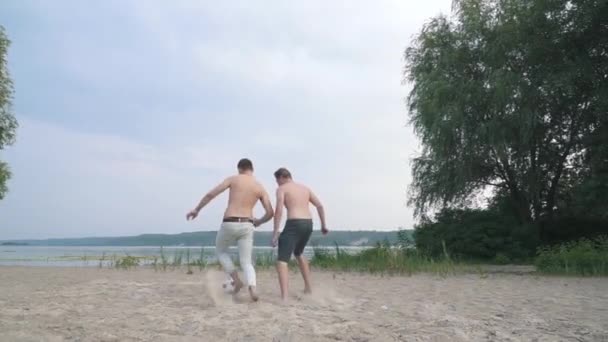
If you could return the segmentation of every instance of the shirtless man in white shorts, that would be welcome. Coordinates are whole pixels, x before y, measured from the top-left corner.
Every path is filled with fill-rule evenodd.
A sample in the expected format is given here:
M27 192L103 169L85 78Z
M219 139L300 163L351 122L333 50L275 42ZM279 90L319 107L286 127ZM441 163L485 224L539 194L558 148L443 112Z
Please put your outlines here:
M216 238L216 251L218 259L225 272L231 276L234 282L234 294L238 293L244 285L240 279L228 252L231 245L238 244L240 262L251 299L256 302L258 298L256 291L256 275L252 260L253 239L254 229L270 220L273 216L273 209L268 195L265 189L253 176L253 166L251 161L247 159L242 159L237 163L238 174L227 178L204 196L196 207L187 214L187 221L197 217L201 209L217 196L229 188L229 195L228 204L223 217L223 222ZM260 219L253 219L253 209L258 201L262 203L266 214Z

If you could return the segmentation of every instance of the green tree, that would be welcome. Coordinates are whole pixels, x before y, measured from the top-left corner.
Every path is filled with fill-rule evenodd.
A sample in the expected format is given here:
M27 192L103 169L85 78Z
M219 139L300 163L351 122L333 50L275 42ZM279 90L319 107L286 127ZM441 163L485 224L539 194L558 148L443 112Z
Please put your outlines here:
M11 103L12 105L13 88L7 66L7 53L10 42L5 33L4 27L0 26L0 150L7 146L15 142L15 136L18 125L16 120L12 113ZM0 160L0 200L3 199L7 191L7 182L11 175L8 165L4 162Z
M415 132L421 139L423 150L413 161L413 181L409 191L409 203L415 207L417 215L423 217L432 209L464 206L471 199L490 188L508 197L520 222L524 223L552 217L560 204L559 197L580 182L592 141L605 123L608 110L608 2L604 0L461 0L455 2L452 17L438 16L428 22L406 50L404 76L413 86L408 97L410 116Z
M562 215L595 219L599 219L608 222L608 116L606 116L603 123L597 128L589 138L589 142L583 160L584 166L579 173L579 181L572 186L573 190L560 196L565 208L562 212Z

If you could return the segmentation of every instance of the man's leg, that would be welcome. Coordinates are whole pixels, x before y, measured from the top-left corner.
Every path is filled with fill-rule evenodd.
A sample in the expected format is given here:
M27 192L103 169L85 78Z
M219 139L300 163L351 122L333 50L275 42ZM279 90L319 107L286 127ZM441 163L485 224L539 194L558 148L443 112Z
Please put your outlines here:
M311 286L310 275L310 270L308 261L303 254L305 248L309 240L312 233L312 221L305 220L299 223L302 224L298 227L299 239L294 249L294 254L298 263L305 285L304 293L310 294L312 290Z
M278 274L282 300L287 300L288 296L288 263L291 257L291 255L295 246L295 242L292 230L287 226L290 223L288 222L285 228L279 237L278 246L278 255L276 268Z
M288 297L288 263L283 261L277 261L277 265L276 266L279 279L279 283L281 292L281 297L283 301L286 301Z
M217 234L216 239L216 253L218 260L222 266L225 272L230 275L234 282L234 294L238 293L243 286L243 284L238 275L238 273L235 268L229 253L229 248L233 241L233 238L231 232L227 230L224 223Z
M252 263L253 240L254 228L252 224L246 224L243 229L246 229L246 232L239 238L238 242L240 262L242 268L245 275L246 282L249 290L250 296L253 301L257 301L258 297L256 291L256 274L255 269Z
M296 257L305 285L305 287L304 292L308 294L312 293L310 278L310 273L309 264L307 260L304 255L301 255Z

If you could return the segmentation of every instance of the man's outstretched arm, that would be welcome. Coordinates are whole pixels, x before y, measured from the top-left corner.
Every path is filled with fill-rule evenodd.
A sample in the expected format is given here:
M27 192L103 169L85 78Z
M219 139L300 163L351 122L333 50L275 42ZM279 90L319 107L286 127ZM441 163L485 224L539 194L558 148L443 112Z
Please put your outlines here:
M224 191L230 187L231 178L227 178L221 183L209 191L200 201L196 207L187 214L187 220L190 220L196 218L201 209L205 207L208 203Z
M265 213L263 217L254 221L254 226L257 227L269 221L273 216L273 209L268 195L266 191L264 190L261 198L260 199L265 210Z
M312 191L310 191L310 201L316 208L321 221L321 226L322 226L321 230L324 235L328 233L327 224L326 226L325 212L324 208L321 202L320 201Z

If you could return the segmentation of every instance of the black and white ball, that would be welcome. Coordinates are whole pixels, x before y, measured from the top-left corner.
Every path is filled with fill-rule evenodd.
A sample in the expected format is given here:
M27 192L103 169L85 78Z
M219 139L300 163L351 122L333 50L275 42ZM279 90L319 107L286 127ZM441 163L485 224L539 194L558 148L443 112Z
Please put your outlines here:
M225 293L232 293L234 290L234 280L231 278L227 278L222 284L222 288Z

